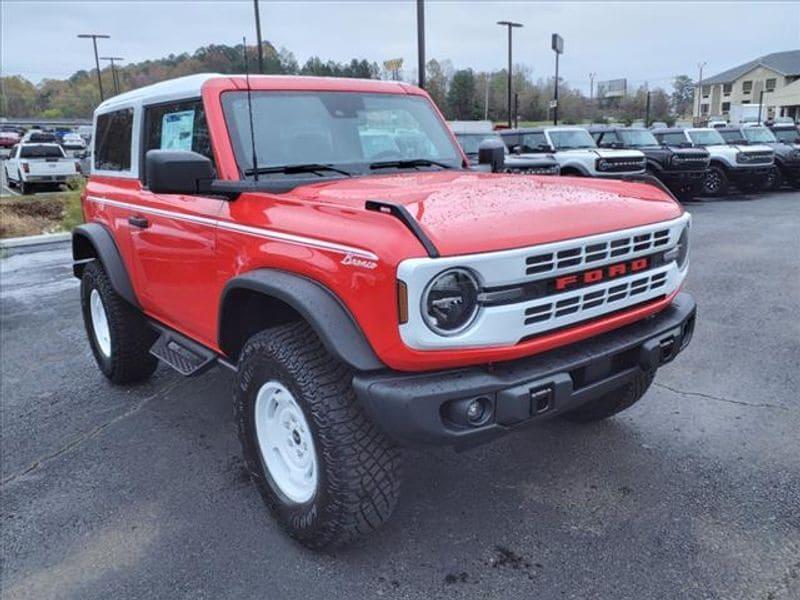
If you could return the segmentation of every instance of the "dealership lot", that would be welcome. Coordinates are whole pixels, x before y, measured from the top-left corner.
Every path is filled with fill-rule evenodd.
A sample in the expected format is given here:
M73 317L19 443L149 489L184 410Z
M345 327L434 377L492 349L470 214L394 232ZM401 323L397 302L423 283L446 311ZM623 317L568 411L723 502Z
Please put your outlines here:
M243 472L231 411L230 374L219 369L195 379L182 379L163 366L149 383L131 388L111 388L93 363L81 322L77 281L72 279L66 250L2 259L2 530L4 555L3 598L82 598L135 597L210 598L261 595L276 598L533 598L742 598L782 600L800 597L800 455L798 451L800 368L800 192L786 192L691 204L694 222L689 288L700 306L695 338L686 352L662 370L647 397L630 411L605 423L583 427L556 421L461 455L448 450L408 451L402 496L394 517L377 534L357 546L329 554L314 555L281 536Z

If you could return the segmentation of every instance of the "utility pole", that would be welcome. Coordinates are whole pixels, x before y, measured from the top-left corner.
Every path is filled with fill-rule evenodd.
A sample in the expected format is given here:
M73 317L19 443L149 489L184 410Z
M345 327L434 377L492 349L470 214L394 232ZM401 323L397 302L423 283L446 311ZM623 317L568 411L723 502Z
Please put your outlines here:
M563 52L563 38L558 34L554 33L552 36L551 47L555 54L555 73L554 86L553 109L553 122L556 127L558 124L558 102L559 80L559 57Z
M258 49L258 70L259 74L263 74L264 72L263 47L261 33L261 29L259 7L259 0L254 0L254 8L256 29L256 33ZM246 53L246 48L244 50Z
M76 37L84 39L92 39L93 43L94 52L97 74L100 97L101 103L104 99L104 95L100 70L97 43L97 39L109 39L111 36L104 34L80 34Z
M112 80L113 82L115 95L119 94L120 90L120 85L115 61L120 61L125 60L121 57L100 57L101 60L107 60L110 62L112 73Z
M591 72L590 74L589 72L590 88L590 101L593 101L594 80L596 76L596 72Z
M645 127L650 127L651 98L651 93L648 89L646 92L645 121Z
M489 108L489 96L490 80L490 76L487 72L485 83L485 91L484 114L484 121L488 120Z
M697 107L697 117L699 120L702 116L701 106L702 100L702 90L703 74L703 70L707 63L708 62L703 61L703 62L698 63L699 74L698 87L697 86L698 91L697 98L698 96Z
M508 21L498 21L496 24L507 27L508 33L508 58L507 91L507 99L508 127L513 128L512 104L513 92L512 58L512 32L513 28L520 28L524 26L519 23Z
M425 14L424 0L417 0L417 30L418 52L418 86L424 90L425 84L426 57L425 54L425 29L424 12Z
M758 119L758 123L762 125L762 121L761 119L762 115L763 101L764 93L764 89L761 89L760 92L759 98Z

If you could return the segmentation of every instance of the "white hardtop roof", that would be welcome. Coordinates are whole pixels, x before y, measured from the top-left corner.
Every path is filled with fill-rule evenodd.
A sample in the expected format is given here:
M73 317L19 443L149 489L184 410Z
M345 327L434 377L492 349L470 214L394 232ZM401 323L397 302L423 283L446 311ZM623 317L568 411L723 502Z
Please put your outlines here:
M492 121L483 120L481 121L449 121L448 124L453 132L456 134L489 134L494 133L494 130Z
M145 101L149 103L166 102L179 99L199 97L203 84L210 79L218 77L224 77L224 75L213 73L203 73L172 79L136 89L113 97L106 100L97 107L95 114L101 114L122 108L140 105Z

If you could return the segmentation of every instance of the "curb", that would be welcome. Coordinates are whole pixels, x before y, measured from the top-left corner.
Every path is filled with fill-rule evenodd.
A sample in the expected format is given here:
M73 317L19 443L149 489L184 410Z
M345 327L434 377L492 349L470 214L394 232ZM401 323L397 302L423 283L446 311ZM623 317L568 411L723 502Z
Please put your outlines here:
M0 240L0 255L6 257L18 254L23 254L55 250L68 248L71 242L71 233L65 231L64 233L46 234L14 238L9 238L4 240Z

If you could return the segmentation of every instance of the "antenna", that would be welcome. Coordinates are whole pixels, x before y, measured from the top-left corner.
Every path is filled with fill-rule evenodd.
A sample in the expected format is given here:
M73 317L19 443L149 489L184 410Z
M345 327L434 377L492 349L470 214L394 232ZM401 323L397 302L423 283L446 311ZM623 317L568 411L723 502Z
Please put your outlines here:
M253 167L254 181L258 181L259 177L258 170L258 163L256 149L256 145L254 133L253 114L252 105L251 90L249 78L249 67L247 55L246 37L243 37L243 52L246 78L247 96L249 120L249 124L251 139L252 163Z

